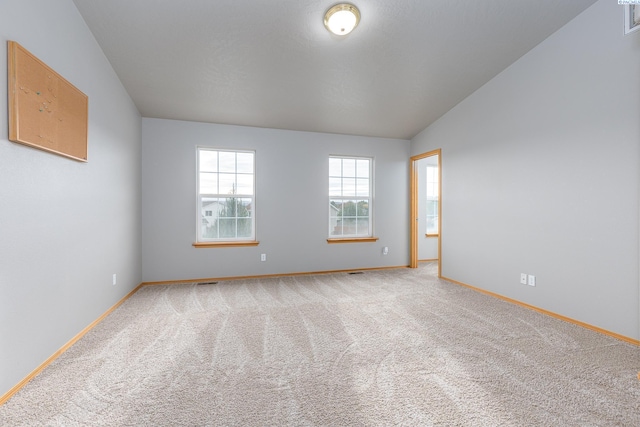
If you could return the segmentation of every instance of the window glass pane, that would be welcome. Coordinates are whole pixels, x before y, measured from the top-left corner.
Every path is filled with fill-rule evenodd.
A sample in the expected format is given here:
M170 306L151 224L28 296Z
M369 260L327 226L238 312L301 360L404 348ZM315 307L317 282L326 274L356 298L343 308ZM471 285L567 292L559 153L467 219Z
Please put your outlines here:
M201 197L201 214L202 212L203 216L205 211L211 211L215 212L211 215L213 216L217 215L218 210L217 206L218 202L216 198L203 197L202 199Z
M354 200L346 200L342 205L340 214L344 217L349 216L354 216L355 218L357 211L357 202Z
M231 219L227 218L219 218L219 234L220 238L236 238L236 219L234 218Z
M217 160L218 156L216 151L204 150L199 150L199 170L202 172L217 172Z
M343 178L343 196L355 196L356 194L356 179L354 178Z
M360 217L368 217L369 213L369 204L367 200L361 200L357 202L357 216Z
M427 197L430 199L437 199L438 197L438 187L437 182L433 183L428 183L426 188L427 192Z
M251 195L253 194L253 174L249 175L250 174L237 174L237 185L236 194Z
M224 218L235 218L237 211L237 203L236 198L225 198L220 200L220 204L219 217Z
M357 159L357 177L364 178L368 178L370 173L370 160L366 159Z
M329 195L332 196L341 196L342 194L342 189L341 187L342 183L342 179L340 178L330 178L329 181Z
M252 235L252 220L249 218L241 218L237 220L237 237L240 238L250 238Z
M340 210L341 201L337 200L331 200L329 204L329 214L331 218L333 218L338 217L341 209Z
M368 235L369 233L369 219L367 218L359 218L355 221L357 221L357 229L356 234L359 235Z
M202 198L200 202L201 211L200 220L200 233L203 238L217 238L217 221L218 207L217 199L213 198Z
M427 221L426 234L431 235L435 235L439 234L438 223L438 218L437 216L435 217L427 217Z
M343 217L342 222L342 234L345 235L356 235L357 227L357 219L354 217Z
M343 201L339 199L330 200L329 207L330 224L329 225L329 234L333 236L338 236L342 235L342 223L343 205Z
M330 225L329 235L332 236L341 236L342 234L342 220L338 220L336 221Z
M341 164L342 166L342 160L339 158L329 158L329 176L332 177L340 177L342 169Z
M237 199L237 217L251 217L252 199L246 198L242 198L244 199Z
M438 199L439 183L438 170L437 166L427 166L426 170L427 184L426 188L427 192L427 197L431 199Z
M343 177L355 177L356 175L356 159L342 159L343 167L343 169L342 173Z
M218 227L217 220L215 220L210 223L203 223L202 227L201 236L208 239L213 238L218 238Z
M439 233L438 208L439 200L439 182L438 167L430 165L426 167L426 214L426 233L429 235L438 235Z
M220 151L219 154L219 171L222 172L227 172L227 173L236 171L236 153L232 152Z
M236 194L236 184L235 180L236 176L237 175L233 174L220 173L219 176L219 194Z
M426 202L426 206L427 216L433 216L437 214L437 201L431 200L427 200Z
M218 189L217 186L218 182L217 181L218 175L215 173L200 173L200 187L199 185L200 194L217 194Z
M253 160L254 156L253 153L238 152L237 155L237 173L246 173L253 174L254 170Z
M356 183L357 187L357 196L363 197L362 196L368 197L370 189L369 180L369 179L364 178L366 179L357 179Z

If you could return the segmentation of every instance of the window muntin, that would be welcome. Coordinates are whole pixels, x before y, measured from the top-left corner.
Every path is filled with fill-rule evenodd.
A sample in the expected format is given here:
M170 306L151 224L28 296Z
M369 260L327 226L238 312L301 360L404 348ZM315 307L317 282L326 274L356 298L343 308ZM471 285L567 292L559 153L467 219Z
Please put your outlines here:
M371 217L372 207L373 182L372 175L373 160L369 158L330 156L329 161L329 238L372 237L372 221Z
M426 170L426 236L439 236L439 171L437 165L427 165Z
M198 242L226 242L255 240L255 153L251 151L239 151L198 148L198 186L197 190L198 232Z

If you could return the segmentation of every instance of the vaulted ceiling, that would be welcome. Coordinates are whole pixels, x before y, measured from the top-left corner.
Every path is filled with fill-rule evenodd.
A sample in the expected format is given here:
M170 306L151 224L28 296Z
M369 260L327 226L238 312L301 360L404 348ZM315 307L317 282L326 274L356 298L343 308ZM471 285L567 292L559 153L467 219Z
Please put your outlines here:
M330 34L323 25L324 14L336 0L73 0L142 115L148 117L232 124L273 128L407 139L411 138L592 4L592 0L351 0L361 10L361 23L351 34L341 37Z

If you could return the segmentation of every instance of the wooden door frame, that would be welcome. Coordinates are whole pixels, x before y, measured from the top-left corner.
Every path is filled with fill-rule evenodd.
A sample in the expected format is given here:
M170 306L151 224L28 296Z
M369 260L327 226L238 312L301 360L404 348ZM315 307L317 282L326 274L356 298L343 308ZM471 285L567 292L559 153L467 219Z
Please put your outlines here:
M438 149L410 157L410 191L411 195L410 210L410 268L418 268L418 175L418 171L416 165L417 161L433 156L438 155L439 196L438 211L439 230L438 241L438 277L441 277L442 253L441 249L442 245L442 158L441 149Z

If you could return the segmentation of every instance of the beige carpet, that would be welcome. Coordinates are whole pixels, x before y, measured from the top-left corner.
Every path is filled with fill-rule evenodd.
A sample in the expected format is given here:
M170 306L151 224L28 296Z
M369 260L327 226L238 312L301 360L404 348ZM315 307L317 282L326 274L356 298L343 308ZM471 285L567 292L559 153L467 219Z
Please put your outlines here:
M221 282L209 285L192 284L144 287L0 408L0 425L9 426L382 426L640 426L640 382L636 377L640 364L640 348L437 279L433 264L421 268L373 272L356 275L334 274Z

